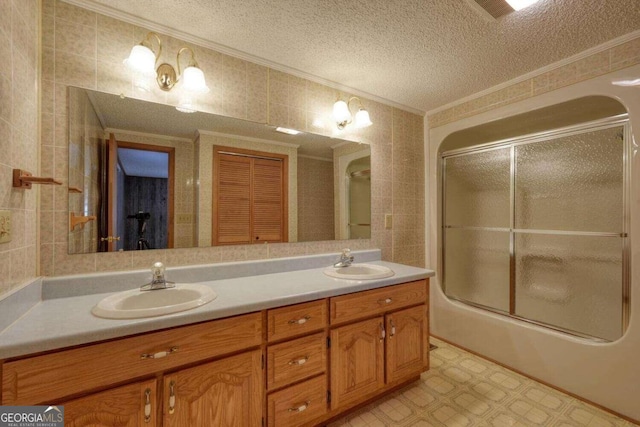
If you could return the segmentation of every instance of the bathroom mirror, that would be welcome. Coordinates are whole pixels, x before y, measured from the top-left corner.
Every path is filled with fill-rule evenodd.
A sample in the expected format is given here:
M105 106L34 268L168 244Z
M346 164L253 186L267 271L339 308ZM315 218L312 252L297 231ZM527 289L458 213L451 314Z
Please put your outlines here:
M276 131L273 126L201 112L181 113L171 106L83 89L69 87L69 254L79 253L193 247L274 242L295 242L371 238L371 150L366 144L306 133L291 135Z

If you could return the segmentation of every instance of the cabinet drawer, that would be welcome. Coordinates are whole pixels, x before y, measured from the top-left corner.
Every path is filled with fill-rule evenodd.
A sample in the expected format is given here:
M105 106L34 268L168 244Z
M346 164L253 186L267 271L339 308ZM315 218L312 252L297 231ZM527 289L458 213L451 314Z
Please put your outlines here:
M261 312L171 329L43 355L5 363L3 367L2 386L2 405L20 405L53 402L60 398L126 381L213 357L260 345L262 337ZM153 358L142 356L170 350L175 349L163 357Z
M425 280L421 280L404 284L385 287L368 291L345 295L331 298L330 302L331 312L331 324L339 324L359 319L377 315L412 305L423 304L427 301L427 288Z
M306 424L323 415L327 412L327 385L326 376L321 376L272 394L268 395L268 423L269 427L295 427Z
M327 324L327 311L326 300L318 300L316 301L268 310L268 341L270 342L308 333L324 328Z
M269 390L275 389L305 378L325 372L326 368L326 338L323 332L314 335L279 344L269 346L267 352L267 385Z

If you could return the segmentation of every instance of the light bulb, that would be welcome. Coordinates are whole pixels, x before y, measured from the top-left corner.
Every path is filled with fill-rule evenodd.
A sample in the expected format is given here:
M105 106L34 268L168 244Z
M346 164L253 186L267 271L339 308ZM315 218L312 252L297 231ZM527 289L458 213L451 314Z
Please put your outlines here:
M155 67L156 58L155 55L151 49L142 45L135 45L132 49L128 58L124 60L124 64L130 69L135 72L150 76L155 76L156 72Z
M374 123L370 120L369 114L366 110L361 108L356 114L355 116L354 125L356 128L362 128L370 126Z
M338 123L347 122L351 120L351 114L349 110L348 106L346 102L342 100L338 100L334 105L332 114L334 121Z
M181 89L184 90L196 93L208 93L210 89L206 85L204 74L200 68L193 66L188 66L183 72L181 78L182 82Z

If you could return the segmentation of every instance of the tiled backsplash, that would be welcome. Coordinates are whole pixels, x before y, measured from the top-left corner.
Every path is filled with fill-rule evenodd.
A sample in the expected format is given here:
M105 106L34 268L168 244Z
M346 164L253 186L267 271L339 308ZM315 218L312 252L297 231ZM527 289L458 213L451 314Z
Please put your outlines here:
M0 209L11 211L11 242L0 244L0 296L37 275L37 235L36 198L37 188L29 190L12 189L12 168L20 168L38 174L38 106L37 102L38 50L38 35L39 19L38 2L34 0L1 0L0 6Z
M348 137L360 139L372 145L372 239L346 242L338 241L163 250L101 254L68 255L67 233L62 233L62 222L67 222L67 85L76 86L176 105L175 92L166 93L157 88L147 95L134 90L130 73L122 63L133 45L139 43L146 33L146 29L56 0L43 0L42 33L42 154L52 161L52 174L66 184L59 188L43 188L41 206L41 271L45 276L140 268L159 260L171 266L238 260L269 258L340 251L345 246L355 249L380 248L384 260L424 267L424 188L423 117L366 99L362 100L371 115L374 125ZM164 49L159 61L174 62L173 56L180 46L187 45L193 48L211 90L202 103L202 109L208 112L331 135L329 119L332 106L339 95L349 95L323 85L162 35ZM394 213L394 230L384 229L384 213Z
M523 81L458 104L428 116L429 127L434 128L468 117L551 91L566 86L640 63L640 37L634 39L551 70L536 75Z

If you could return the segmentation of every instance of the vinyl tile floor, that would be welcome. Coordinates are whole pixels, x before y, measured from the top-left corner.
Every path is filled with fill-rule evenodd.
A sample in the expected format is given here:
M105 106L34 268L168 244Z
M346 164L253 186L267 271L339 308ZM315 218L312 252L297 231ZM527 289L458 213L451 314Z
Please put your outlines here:
M553 427L589 427L632 426L636 425L574 398L465 351L431 337L431 343L439 347L431 352L431 368L421 376L420 380L333 423L329 427L427 427L431 426L464 427L468 426L515 427L546 426Z

